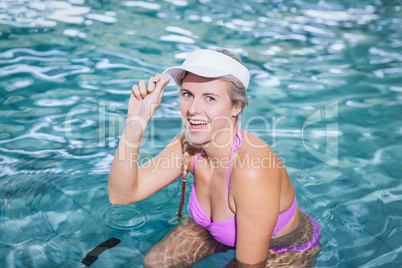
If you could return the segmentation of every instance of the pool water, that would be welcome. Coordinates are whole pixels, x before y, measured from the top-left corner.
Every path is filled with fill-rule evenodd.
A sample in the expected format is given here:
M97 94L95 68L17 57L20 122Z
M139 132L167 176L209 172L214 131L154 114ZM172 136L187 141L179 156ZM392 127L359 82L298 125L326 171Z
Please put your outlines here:
M317 219L322 229L322 248L315 267L402 267L401 226L402 184L402 5L401 1L371 0L316 1L308 0L283 1L171 0L160 1L76 0L51 1L27 0L1 0L0 7L0 267L78 267L86 254L97 245L111 237L119 238L121 243L101 254L92 267L141 267L143 257L155 243L177 224L176 214L180 196L180 181L176 182L144 201L123 207L109 205L107 191L108 173L124 124L130 90L133 84L182 61L189 52L199 48L226 47L240 55L251 72L252 78L248 93L250 103L241 118L242 127L268 142L285 164L294 183L300 207ZM155 156L181 128L176 88L168 88L160 106L150 124L141 149L142 160ZM235 255L234 250L210 257L193 267L222 267ZM190 182L187 187L187 199L191 188Z

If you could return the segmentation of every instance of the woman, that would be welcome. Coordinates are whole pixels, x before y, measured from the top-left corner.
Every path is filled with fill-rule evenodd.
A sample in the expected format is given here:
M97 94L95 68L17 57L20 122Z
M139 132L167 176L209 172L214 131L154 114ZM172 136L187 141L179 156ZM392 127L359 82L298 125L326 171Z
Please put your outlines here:
M298 208L293 185L281 161L267 144L255 136L241 129L237 122L238 116L248 102L246 92L250 77L249 72L238 57L226 50L197 50L189 55L182 66L169 68L163 74L149 78L148 87L143 80L133 87L129 103L127 124L112 164L109 179L109 198L111 203L117 205L126 205L145 199L182 176L184 183L188 172L193 173L195 180L189 202L189 213L191 217L184 220L153 247L144 260L145 267L188 267L212 254L236 247L236 258L228 266L261 267L278 265L299 267L315 265L315 259L321 248L319 241L320 233L318 223ZM165 85L180 85L180 108L184 128L159 155L141 167L137 166L139 147L146 126L160 103ZM163 168L157 165L162 159L178 159L178 163Z

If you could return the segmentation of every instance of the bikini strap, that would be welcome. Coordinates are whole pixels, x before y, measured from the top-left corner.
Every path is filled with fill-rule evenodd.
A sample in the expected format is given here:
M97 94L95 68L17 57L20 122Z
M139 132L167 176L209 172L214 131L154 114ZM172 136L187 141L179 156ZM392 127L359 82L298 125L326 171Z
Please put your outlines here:
M230 186L229 188L230 182L230 163L233 153L238 150L241 146L243 142L243 138L241 134L241 129L240 125L237 125L237 128L236 137L231 149L231 152L228 165L227 166L227 180L228 196L229 198L229 194Z
M193 165L192 170L193 176L194 174L196 164L204 151L204 148L203 148L197 157Z
M234 151L233 150L232 148L230 158L229 157L229 162L227 168L227 184L228 198L229 196L229 192L230 176L230 162Z
M230 178L230 163L233 153L238 150L241 146L243 142L243 138L241 134L241 129L240 125L237 125L237 128L236 137L231 149L231 152L228 165L227 166L227 180L228 196L229 198L229 194L230 186L229 188ZM204 151L204 147L199 154L194 162L192 169L192 173L194 174L196 164Z

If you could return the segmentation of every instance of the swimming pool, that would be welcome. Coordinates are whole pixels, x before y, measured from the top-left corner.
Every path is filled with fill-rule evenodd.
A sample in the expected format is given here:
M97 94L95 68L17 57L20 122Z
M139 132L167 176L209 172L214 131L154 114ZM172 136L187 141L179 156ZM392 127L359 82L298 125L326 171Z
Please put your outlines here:
M402 101L402 4L397 1L364 0L360 1L257 1L200 0L130 1L66 0L62 1L2 0L0 4L0 159L0 267L77 267L87 252L110 237L121 238L121 244L102 253L92 267L141 267L144 254L177 223L176 214L180 196L180 183L175 183L142 202L124 207L111 206L108 201L107 186L109 168L123 128L130 89L133 84L182 61L186 54L196 49L217 46L229 48L240 55L251 72L252 80L248 93L250 104L241 119L242 126L267 141L284 162L295 185L300 206L319 221L322 229L322 250L317 259L317 267L396 267L402 265L401 247ZM148 130L141 152L143 160L156 155L181 127L176 89L169 88ZM231 251L208 258L193 267L222 267L235 253Z

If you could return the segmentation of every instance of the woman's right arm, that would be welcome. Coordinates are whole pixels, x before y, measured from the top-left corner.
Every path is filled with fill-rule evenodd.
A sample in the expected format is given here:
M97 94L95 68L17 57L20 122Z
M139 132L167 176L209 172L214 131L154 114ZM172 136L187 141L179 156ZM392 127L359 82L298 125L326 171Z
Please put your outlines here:
M146 198L168 185L181 176L182 152L180 134L176 136L166 148L158 155L139 167L139 150L142 138L147 124L160 104L163 93L164 86L168 83L169 79L165 78L154 84L154 78L159 79L159 74L155 78L151 77L147 88L144 81L140 81L139 86L134 86L130 97L126 127L123 133L110 170L108 190L110 202L115 205L125 205L137 202Z

